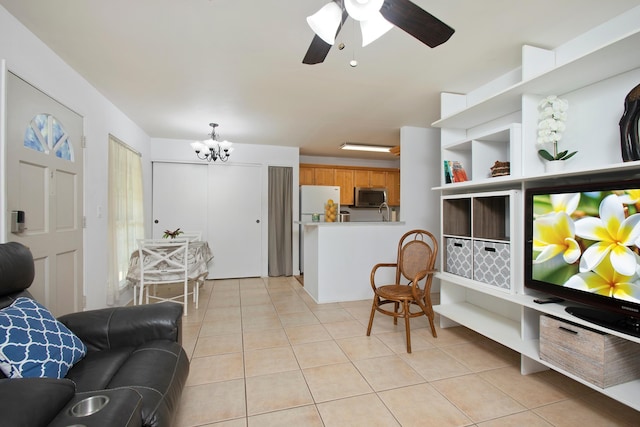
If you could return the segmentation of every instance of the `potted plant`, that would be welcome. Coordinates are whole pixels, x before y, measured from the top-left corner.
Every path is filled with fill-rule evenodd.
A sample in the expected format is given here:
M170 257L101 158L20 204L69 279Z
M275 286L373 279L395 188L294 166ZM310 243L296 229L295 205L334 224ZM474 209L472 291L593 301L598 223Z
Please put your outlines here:
M544 148L538 149L538 154L545 160L549 161L549 164L545 164L546 171L554 171L562 166L562 162L574 156L578 151L569 152L569 150L559 151L558 144L562 137L562 133L566 129L565 122L567 117L568 101L561 99L554 95L545 98L540 102L538 107L540 111L538 127L538 137L537 142L539 147L544 147L551 143L551 152Z
M179 227L177 229L173 231L167 230L164 231L163 238L168 239L166 238L174 239L180 235L181 234L183 234L183 230L182 232Z

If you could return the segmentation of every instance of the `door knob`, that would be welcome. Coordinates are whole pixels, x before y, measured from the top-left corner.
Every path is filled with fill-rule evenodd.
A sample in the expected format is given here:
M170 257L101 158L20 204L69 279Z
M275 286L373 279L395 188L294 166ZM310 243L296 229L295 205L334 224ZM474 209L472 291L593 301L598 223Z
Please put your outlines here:
M157 224L160 222L156 219L155 221L154 219L154 223Z
M256 223L260 223L260 222L259 218L257 221L256 219Z

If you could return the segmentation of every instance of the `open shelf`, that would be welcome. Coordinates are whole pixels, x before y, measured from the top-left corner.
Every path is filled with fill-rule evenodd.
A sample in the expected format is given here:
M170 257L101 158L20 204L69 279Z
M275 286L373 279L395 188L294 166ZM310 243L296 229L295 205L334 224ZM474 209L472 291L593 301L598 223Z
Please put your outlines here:
M585 87L605 79L640 67L640 55L633 54L640 45L640 30L605 45L533 78L516 84L480 102L432 123L432 127L445 128L468 129L497 118L521 110L521 98L523 94L556 93L561 94Z
M540 293L523 287L524 255L522 201L520 194L527 189L549 185L560 180L565 183L628 179L640 176L640 161L622 162L613 151L618 147L618 118L611 114L600 122L601 110L612 112L636 83L640 68L640 55L634 54L640 44L640 9L636 8L627 16L604 24L597 29L551 51L529 46L523 50L522 69L511 71L466 95L448 93L441 96L443 117L431 125L441 129L441 160L459 160L467 170L469 181L446 183L442 173L441 185L432 189L441 191L441 261L442 271L435 275L440 281L440 304L433 308L440 316L441 327L463 325L521 354L521 373L526 374L550 368L640 411L640 379L602 389L540 358L540 317L546 314L640 344L640 338L598 326L567 313L565 307L574 303L537 304L533 301ZM536 144L539 99L549 94L571 98L574 139L606 149L607 155L601 155L590 145L579 150L584 158L566 163L566 170L556 173L542 173L543 165L537 154ZM510 175L491 177L490 169L495 161L510 162ZM509 280L509 289L502 287Z

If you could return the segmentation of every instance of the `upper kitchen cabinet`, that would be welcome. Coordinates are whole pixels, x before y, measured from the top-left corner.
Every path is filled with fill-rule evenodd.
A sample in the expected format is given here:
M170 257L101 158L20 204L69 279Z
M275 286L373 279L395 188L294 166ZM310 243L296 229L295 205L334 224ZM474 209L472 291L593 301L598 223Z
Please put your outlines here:
M360 169L354 171L354 187L375 187L382 188L386 186L386 178L385 171L383 170Z
M314 185L315 183L315 179L314 175L315 171L313 167L301 166L300 165L299 172L299 184L302 185Z
M344 206L353 205L354 203L354 171L349 169L335 169L335 178L334 185L335 185L340 187L340 204Z
M400 206L400 171L389 171L385 173L385 185L387 189L387 194L388 204L391 206Z
M393 206L400 206L400 173L399 169L391 168L371 168L355 166L307 164L300 164L299 175L299 179L300 185L322 185L339 186L341 190L340 204L344 206L349 206L354 204L354 187L360 187L387 188L388 205Z
M335 180L335 169L332 167L315 167L314 170L314 185L336 185Z

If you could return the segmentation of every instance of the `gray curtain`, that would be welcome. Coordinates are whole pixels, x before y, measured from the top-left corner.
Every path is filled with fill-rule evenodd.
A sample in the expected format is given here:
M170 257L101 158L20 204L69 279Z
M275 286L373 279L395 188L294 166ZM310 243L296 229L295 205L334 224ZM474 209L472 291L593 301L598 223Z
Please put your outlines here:
M268 273L269 277L284 276L289 276L293 275L292 258L292 234L293 220L292 216L293 172L292 167L279 167L269 166L268 195Z

